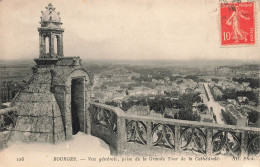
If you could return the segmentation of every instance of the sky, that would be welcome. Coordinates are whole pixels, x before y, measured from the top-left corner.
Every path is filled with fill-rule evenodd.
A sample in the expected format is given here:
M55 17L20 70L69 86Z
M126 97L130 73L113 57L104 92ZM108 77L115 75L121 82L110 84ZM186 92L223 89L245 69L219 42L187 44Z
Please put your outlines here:
M39 37L37 29L40 25L39 23L42 9L43 11L50 1L60 14L64 30L64 56L79 56L84 59L138 59L143 60L148 59L164 59L181 60L204 59L214 60L215 59L224 59L259 60L260 56L260 50L259 39L255 46L248 47L244 46L235 47L221 47L220 41L219 8L219 0L111 0L36 0L0 0L0 59L31 59L39 57ZM256 22L260 23L260 1L256 0ZM260 31L258 31L256 37L260 39Z

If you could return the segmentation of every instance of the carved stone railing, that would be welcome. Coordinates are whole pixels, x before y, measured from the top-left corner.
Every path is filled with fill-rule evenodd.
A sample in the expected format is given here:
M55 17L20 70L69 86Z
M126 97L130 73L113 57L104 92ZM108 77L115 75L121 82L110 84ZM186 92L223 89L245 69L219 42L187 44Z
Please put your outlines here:
M122 120L117 118L126 114L120 109L115 107L97 103L91 103L90 106L89 112L90 122L89 127L90 125L90 133L94 136L98 137L102 139L109 144L112 151L118 151L116 150L120 148L120 138L124 132L123 128L117 125L123 124L122 123L118 121Z
M0 150L5 149L7 146L7 142L9 139L12 131L15 126L16 122L16 108L14 107L9 107L11 108L0 109Z
M91 103L90 111L91 125L91 134L100 138L107 142L116 152L118 154L129 154L176 153L185 153L189 154L194 153L200 155L229 155L238 157L242 155L247 156L252 156L259 155L260 149L260 128L248 127L240 127L229 125L221 125L219 124L180 120L163 118L159 118L143 116L131 116L124 114L124 112L118 108L96 103Z

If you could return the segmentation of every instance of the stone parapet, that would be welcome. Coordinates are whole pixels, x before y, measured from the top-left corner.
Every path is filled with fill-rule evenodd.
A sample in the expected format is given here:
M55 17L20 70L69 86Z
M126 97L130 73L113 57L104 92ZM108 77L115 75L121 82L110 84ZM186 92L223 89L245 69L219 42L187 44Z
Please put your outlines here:
M242 155L247 156L252 156L259 155L259 150L260 128L246 127L240 127L229 125L223 125L211 123L207 123L172 119L162 118L158 118L143 116L133 116L125 115L121 109L115 107L94 103L90 103L89 114L90 112L91 134L100 138L110 144L111 150L115 150L115 154L138 154L142 155L153 154L189 154L204 155L208 156L213 155L221 155L238 157Z
M81 61L80 57L64 57L59 59L58 60L58 61L56 65L59 66L79 66L81 65Z

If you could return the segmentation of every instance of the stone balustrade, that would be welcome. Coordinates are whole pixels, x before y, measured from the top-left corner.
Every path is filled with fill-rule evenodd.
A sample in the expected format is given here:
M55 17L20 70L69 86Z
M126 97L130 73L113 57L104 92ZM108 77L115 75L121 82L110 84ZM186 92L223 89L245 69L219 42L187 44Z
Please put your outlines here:
M118 121L122 121L119 118L125 115L124 111L120 109L115 107L97 103L91 103L89 111L90 117L89 115L90 121L90 125L89 123L90 129L90 133L94 136L98 137L102 139L109 144L112 151L117 151L121 146L120 140L119 138L123 136L124 128L117 125L121 125L122 123Z
M102 139L110 145L112 154L122 155L133 154L141 155L154 154L192 154L209 156L216 155L225 155L238 157L242 156L259 156L260 148L260 128L250 127L239 127L232 125L224 125L209 123L190 121L162 118L158 118L146 116L128 115L119 108L97 103L91 103L87 113L86 121L87 131L92 135ZM15 125L16 112L17 108L11 107L12 108L0 109L0 150L6 148L6 144Z
M103 104L94 103L90 103L89 113L90 115L90 126L91 134L102 139L109 144L111 148L115 151L115 154L141 154L139 155L148 154L162 154L166 153L206 155L206 156L219 155L226 155L238 157L242 155L247 156L252 156L259 155L260 128L248 127L239 127L231 125L224 125L209 123L190 121L142 116L134 116L126 115L121 109Z

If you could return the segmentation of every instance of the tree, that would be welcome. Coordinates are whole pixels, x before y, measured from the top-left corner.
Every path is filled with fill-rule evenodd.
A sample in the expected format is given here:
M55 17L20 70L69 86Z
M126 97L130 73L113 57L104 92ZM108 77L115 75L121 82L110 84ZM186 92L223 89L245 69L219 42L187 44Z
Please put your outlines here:
M134 90L134 87L130 85L128 86L128 90Z
M179 112L178 119L185 120L196 121L200 121L200 116L196 115L198 114L193 114L193 111L192 113L191 109L181 109Z
M200 112L202 112L208 109L208 108L205 104L202 104L198 105L198 108Z
M243 82L249 82L249 86L254 89L255 88L259 88L260 83L260 79L258 77L257 79L253 78L232 78L232 80L241 84Z
M212 78L212 82L213 81L217 83L219 82L219 79L217 78Z
M223 100L232 99L236 99L237 95L236 94L236 90L234 89L226 89L224 90L223 91Z
M108 86L103 85L102 84L100 88L103 90L108 88L106 87Z
M202 101L200 95L199 97L199 93L195 94L191 93L187 94L183 94L180 98L180 100L179 100L181 104L181 108L187 108L185 109L189 108L192 108L192 104L196 102L200 102Z
M104 103L107 105L109 105L117 107L118 105L118 103L114 101L109 101Z
M248 116L249 122L255 123L259 118L260 116L259 112L255 111L250 111L252 112L248 112Z

